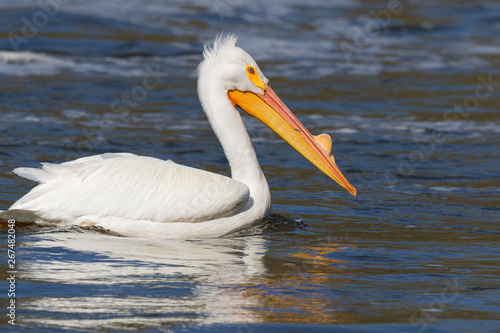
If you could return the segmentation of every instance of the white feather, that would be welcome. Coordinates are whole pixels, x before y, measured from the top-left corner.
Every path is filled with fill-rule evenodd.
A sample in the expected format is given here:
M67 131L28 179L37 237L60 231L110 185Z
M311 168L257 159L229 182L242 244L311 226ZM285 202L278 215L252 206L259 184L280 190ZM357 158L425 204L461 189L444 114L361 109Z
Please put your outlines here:
M21 176L41 183L13 205L11 209L43 211L52 219L65 219L67 215L74 216L82 216L92 212L98 212L97 216L111 216L136 220L147 220L155 222L197 222L227 216L242 208L248 200L249 190L247 186L230 178L150 157L143 157L130 154L103 154L79 159L68 163L56 164L44 164L43 169L25 168L13 170ZM217 198L216 203L212 198Z
M254 61L246 52L235 46L236 37L230 34L227 38L218 37L212 48L205 47L204 59L199 67L198 93L204 110L223 147L231 167L232 178L227 177L149 157L142 157L126 153L105 154L81 158L74 161L57 164L44 163L41 169L29 168L18 168L13 171L23 177L40 183L13 205L10 209L20 212L30 211L41 219L69 224L96 224L124 235L167 238L172 237L218 237L248 227L266 215L270 208L270 192L240 115L228 99L227 90L232 89L262 93L261 89L251 82L246 75L246 64L254 66L263 81L267 82Z

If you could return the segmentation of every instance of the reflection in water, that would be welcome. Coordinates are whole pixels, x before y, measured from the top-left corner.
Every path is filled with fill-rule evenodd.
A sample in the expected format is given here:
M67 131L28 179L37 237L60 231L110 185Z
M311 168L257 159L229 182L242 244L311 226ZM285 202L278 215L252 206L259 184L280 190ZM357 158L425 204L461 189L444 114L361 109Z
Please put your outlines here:
M28 314L23 317L23 323L29 326L45 325L52 327L95 329L112 329L138 327L146 324L150 327L169 326L183 322L204 323L251 323L261 321L260 315L249 308L258 306L258 299L245 295L237 286L265 273L262 257L265 253L265 240L258 236L240 238L194 241L162 241L115 237L90 233L54 232L28 236L23 245L26 249L22 256L22 284L29 288L44 288L46 295L22 299L20 307Z
M291 258L300 260L288 263L275 274L269 274L261 278L258 285L248 286L245 292L246 296L257 300L260 305L259 313L262 317L262 321L268 323L334 324L359 322L359 315L351 311L344 311L345 306L341 297L324 297L321 290L325 287L330 290L344 289L349 280L343 274L357 274L356 269L351 266L347 260L337 259L335 253L355 248L353 239L342 239L338 242L333 238L328 238L314 244L305 244L297 248L297 252L287 254Z
M343 289L348 280L338 272L354 271L348 261L336 258L336 253L356 248L352 239L327 238L314 243L300 243L294 252L286 255L286 260L276 260L269 256L266 239L261 235L192 241L175 240L163 241L105 235L74 227L64 230L60 229L23 234L21 244L20 284L27 294L36 288L38 297L21 298L19 307L23 310L23 324L34 328L42 324L48 327L70 329L138 329L142 327L173 327L184 323L205 325L219 323L241 325L256 323L320 323L327 324L356 322L358 315L342 310L341 298L322 297L320 290L326 287Z

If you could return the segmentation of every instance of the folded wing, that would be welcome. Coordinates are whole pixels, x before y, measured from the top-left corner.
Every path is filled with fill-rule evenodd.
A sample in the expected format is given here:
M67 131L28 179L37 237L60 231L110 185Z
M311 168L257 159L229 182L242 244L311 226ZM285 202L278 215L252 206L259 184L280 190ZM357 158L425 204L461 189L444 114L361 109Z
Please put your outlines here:
M106 216L122 217L131 220L147 220L159 222L200 222L231 215L242 209L249 199L249 190L247 186L231 178L184 166L168 161L125 153L113 153L81 158L74 161L58 164L45 163L41 169L31 168L18 168L14 170L16 174L41 183L12 205L11 209L18 209L36 211L57 219L92 215L101 217Z

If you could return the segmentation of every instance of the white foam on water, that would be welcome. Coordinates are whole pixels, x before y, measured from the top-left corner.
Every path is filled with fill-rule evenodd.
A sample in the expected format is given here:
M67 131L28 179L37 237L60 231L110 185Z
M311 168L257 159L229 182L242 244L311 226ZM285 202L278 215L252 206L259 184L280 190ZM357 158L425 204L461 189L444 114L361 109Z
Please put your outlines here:
M63 72L75 72L80 74L93 75L101 75L103 74L115 76L142 76L147 75L147 71L145 67L138 62L137 58L119 59L110 57L100 58L81 58L40 53L29 51L0 51L0 75L15 76L48 75L54 75Z
M68 118L74 119L85 118L89 116L89 113L85 111L81 110L72 109L62 110L62 114Z
M359 132L358 130L351 128L342 128L334 130L332 132L343 134L354 134Z
M431 187L430 190L440 192L452 192L458 189L455 187L451 187L437 186L435 187Z

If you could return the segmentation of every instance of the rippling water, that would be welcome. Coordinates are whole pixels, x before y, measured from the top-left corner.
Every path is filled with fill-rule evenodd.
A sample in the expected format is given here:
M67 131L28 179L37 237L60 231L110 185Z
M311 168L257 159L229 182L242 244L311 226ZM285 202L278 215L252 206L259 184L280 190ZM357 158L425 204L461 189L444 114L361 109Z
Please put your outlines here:
M17 166L38 166L40 162L58 162L98 153L126 151L165 159L228 175L226 159L204 116L196 96L196 71L204 44L222 30L239 34L239 45L253 55L278 94L313 133L331 133L337 163L359 192L355 199L324 176L257 120L244 118L271 188L273 200L272 212L307 223L308 227L291 230L268 220L268 227L221 239L198 241L164 241L118 237L90 229L16 229L16 327L7 324L7 235L3 231L1 271L2 331L137 331L298 332L492 332L500 328L500 272L499 268L500 164L500 6L497 1L260 1L222 0L204 1L107 1L99 4L76 0L0 2L0 209L6 209L35 184L10 173ZM157 83L151 90L143 89L145 77Z

